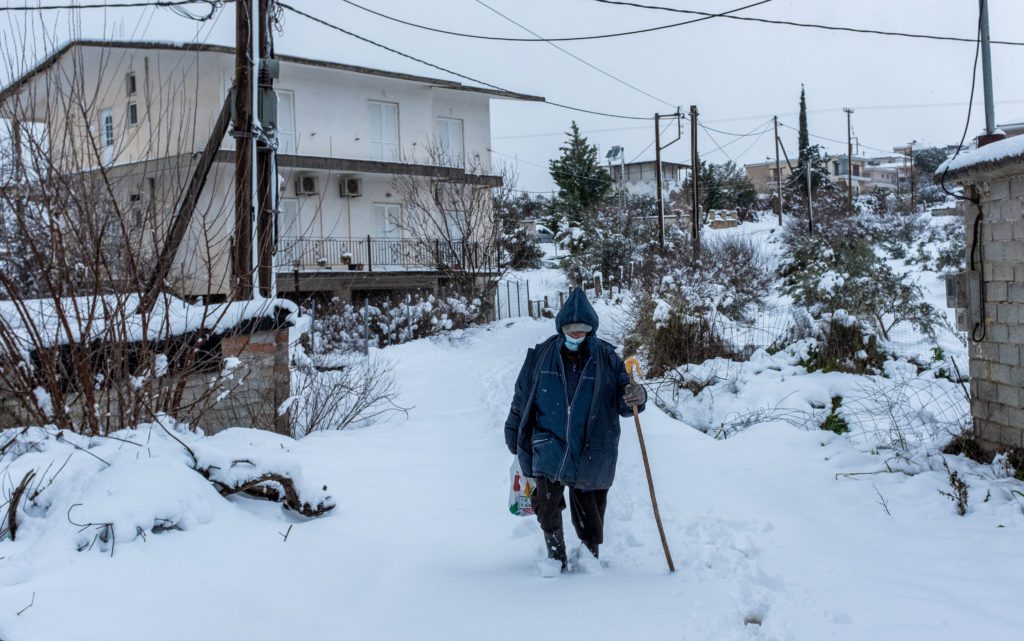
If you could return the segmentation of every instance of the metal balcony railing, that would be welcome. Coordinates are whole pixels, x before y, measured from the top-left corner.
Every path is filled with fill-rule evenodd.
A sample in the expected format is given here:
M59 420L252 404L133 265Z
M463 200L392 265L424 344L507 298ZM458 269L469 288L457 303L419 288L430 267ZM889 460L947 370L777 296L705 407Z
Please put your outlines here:
M357 238L339 237L317 238L295 237L283 237L278 240L276 262L281 270L296 266L303 269L325 269L329 268L372 271L393 270L397 269L421 271L459 270L470 264L476 269L487 266L481 264L481 250L478 243L462 242L454 243L438 240L416 240L366 237Z

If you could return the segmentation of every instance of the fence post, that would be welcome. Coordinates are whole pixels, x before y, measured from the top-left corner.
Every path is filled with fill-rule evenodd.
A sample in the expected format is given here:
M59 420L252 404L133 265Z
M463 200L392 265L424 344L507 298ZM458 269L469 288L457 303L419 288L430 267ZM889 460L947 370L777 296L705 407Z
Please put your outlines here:
M564 305L565 293L560 291L559 294L559 308L563 307Z
M314 356L316 352L316 337L315 337L317 317L317 301L315 295L311 300L312 306L311 304L310 335L310 345Z
M544 308L549 309L550 307L549 299L547 295L544 295L543 300Z
M373 267L372 250L372 237L369 235L367 235L367 261L368 271L372 271Z
M368 355L369 338L368 331L368 298L364 297L363 310L363 328L364 332L363 351L363 355Z
M521 317L521 296L520 283L521 282L517 281L517 315Z
M526 281L526 285L527 299L529 305L531 299L530 296L530 288L529 281ZM531 315L532 317L532 312Z
M506 303L508 306L508 312L507 316L511 318L511 306L510 302L511 298L510 293L510 281L506 281Z

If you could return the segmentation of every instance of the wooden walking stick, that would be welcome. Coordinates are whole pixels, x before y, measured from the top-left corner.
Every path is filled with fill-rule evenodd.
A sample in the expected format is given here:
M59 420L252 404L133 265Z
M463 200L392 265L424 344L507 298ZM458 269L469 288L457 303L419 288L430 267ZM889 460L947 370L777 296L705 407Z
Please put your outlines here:
M637 406L632 406L634 420L637 432L653 509L669 571L674 573L675 569L660 515L644 439L642 432L638 414ZM634 372L642 376L638 359L634 355L625 360L625 367L629 375L631 385L635 383Z

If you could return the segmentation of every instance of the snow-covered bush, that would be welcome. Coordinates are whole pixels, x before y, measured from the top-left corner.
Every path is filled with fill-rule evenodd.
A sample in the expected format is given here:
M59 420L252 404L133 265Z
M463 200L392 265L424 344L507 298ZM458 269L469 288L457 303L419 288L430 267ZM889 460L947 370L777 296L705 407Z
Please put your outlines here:
M547 200L540 196L533 198L526 194L520 194L513 198L495 198L494 204L501 227L501 238L502 264L513 270L540 268L543 254L535 234L529 233L528 225L534 224L542 216L549 204Z
M454 294L435 296L431 294L409 294L377 299L360 304L334 299L327 308L319 311L313 330L315 351L319 353L364 351L366 346L384 347L439 334L446 331L465 328L484 321L485 317L482 301Z
M675 238L668 251L651 251L632 289L634 299L626 341L626 351L640 351L654 375L659 375L685 363L699 363L709 358L742 356L743 348L734 344L723 336L723 326L730 326L735 321L748 321L754 317L773 285L773 275L768 260L758 246L745 237L730 236L704 242L700 258L689 252L690 245L685 239Z
M955 217L938 226L931 226L928 233L917 242L915 254L910 262L917 264L923 269L951 273L964 270L966 265L966 235L965 224L962 218Z
M133 542L143 543L152 535L195 529L236 509L224 497L244 494L281 502L285 508L307 517L319 516L333 509L334 502L322 481L305 478L300 465L291 456L294 439L264 430L232 428L209 437L165 416L153 422L99 437L87 437L63 429L33 427L0 431L0 464L4 472L0 486L7 501L0 523L0 539L9 538L45 547L96 550L113 555L122 545Z
M813 236L800 226L792 223L786 226L784 238L787 248L786 258L780 268L783 279L783 291L793 297L795 303L804 307L817 319L833 318L837 313L846 321L856 321L869 334L877 334L886 339L894 326L902 322L909 322L926 335L932 335L939 320L939 314L933 306L924 301L919 286L906 275L897 274L876 252L870 241L858 233L863 222L851 217L845 220L835 219L817 227Z
M569 256L563 260L562 267L570 282L580 284L589 282L597 272L603 274L609 282L619 282L627 278L634 264L641 260L644 251L656 237L656 229L647 215L648 209L646 200L634 198L628 201L625 208L615 205L607 205L600 208L580 226L566 226L559 235L559 241L569 252Z

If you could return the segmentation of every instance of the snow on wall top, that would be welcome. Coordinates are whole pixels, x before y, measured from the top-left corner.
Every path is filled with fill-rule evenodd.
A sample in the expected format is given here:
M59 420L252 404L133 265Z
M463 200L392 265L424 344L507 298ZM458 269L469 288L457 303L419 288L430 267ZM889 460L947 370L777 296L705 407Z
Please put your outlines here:
M106 329L111 318L124 326L113 335L123 336L125 341L158 340L204 329L216 334L232 331L245 322L263 319L276 319L281 315L294 316L298 308L293 302L281 299L261 299L204 305L194 305L175 297L161 297L149 315L135 314L140 299L136 293L122 296L111 295L71 297L60 299L34 299L22 301L0 301L0 323L28 349L80 342L89 338L110 339Z
M974 150L961 152L958 156L939 165L935 172L935 178L941 178L944 173L950 177L973 170L999 167L1016 162L1024 164L1024 136L1017 136L992 143Z

